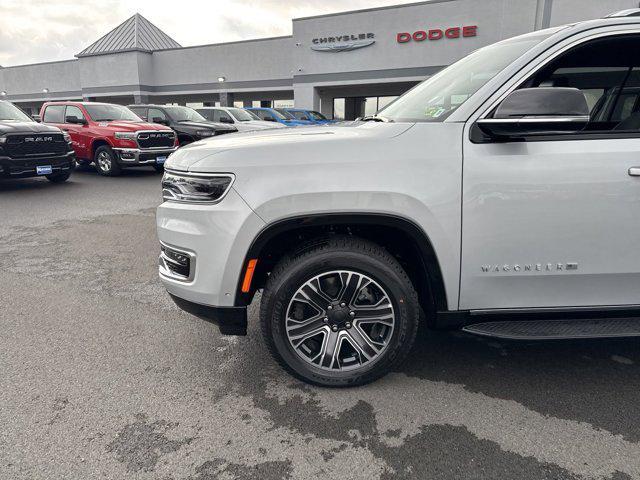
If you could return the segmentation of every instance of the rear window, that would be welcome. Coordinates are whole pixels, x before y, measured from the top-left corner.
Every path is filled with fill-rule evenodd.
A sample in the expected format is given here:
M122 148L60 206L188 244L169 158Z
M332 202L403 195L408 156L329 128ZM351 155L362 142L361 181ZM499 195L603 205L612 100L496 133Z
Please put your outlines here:
M45 123L64 123L64 114L66 106L64 105L51 105L46 107L42 121Z

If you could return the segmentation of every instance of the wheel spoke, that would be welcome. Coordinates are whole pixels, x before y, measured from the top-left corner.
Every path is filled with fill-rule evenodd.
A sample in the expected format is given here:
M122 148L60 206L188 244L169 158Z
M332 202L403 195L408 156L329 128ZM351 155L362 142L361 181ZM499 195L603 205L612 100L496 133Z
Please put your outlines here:
M339 297L341 301L348 305L352 305L356 293L360 290L363 277L355 273L347 273L341 275L342 280L344 285Z
M354 321L358 323L379 323L391 326L393 325L394 321L393 309L389 303L378 307L358 307L354 308L355 313L356 313Z
M303 288L299 290L296 296L297 300L305 301L321 312L324 312L326 308L331 302L331 300L317 290L308 282Z
M338 355L340 342L338 341L340 336L338 333L333 332L329 332L325 337L322 348L322 354L320 360L320 366L331 369L334 368L334 364L338 361L339 362ZM338 363L337 367L339 367L339 363Z
M320 318L316 320L313 320L301 325L297 325L287 329L288 336L295 348L296 348L304 341L324 331L328 331L328 329Z
M378 348L365 333L361 331L359 327L355 326L347 331L346 339L360 355L361 357L364 356L367 361L375 357L378 352Z

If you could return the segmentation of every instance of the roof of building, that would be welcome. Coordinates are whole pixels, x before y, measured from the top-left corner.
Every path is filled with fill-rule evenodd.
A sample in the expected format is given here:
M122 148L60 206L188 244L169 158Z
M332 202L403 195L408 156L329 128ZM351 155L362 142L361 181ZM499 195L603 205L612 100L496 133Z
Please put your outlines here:
M149 52L174 48L180 48L182 46L140 14L137 13L122 23L78 54L75 56L79 57L108 54L129 51L138 51Z

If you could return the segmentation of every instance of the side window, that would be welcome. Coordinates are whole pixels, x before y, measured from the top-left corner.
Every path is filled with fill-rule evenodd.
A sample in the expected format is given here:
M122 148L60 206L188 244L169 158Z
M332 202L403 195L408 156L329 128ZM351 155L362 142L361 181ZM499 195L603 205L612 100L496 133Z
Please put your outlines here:
M221 111L217 120L216 121L228 123L234 123L231 117L230 116L227 112Z
M208 118L212 121L216 122L220 122L221 111L219 110L212 110L213 114L211 118Z
M305 112L301 111L293 111L291 112L296 119L301 120L308 120L308 118Z
M64 123L65 105L51 105L46 107L42 121L45 123Z
M640 48L640 35L617 35L587 42L567 52L542 69L526 82L521 87L565 87L576 88L582 91L590 109L590 120L585 130L590 132L629 131L640 131L640 58L636 53Z
M142 119L145 120L147 119L147 109L144 107L130 107L128 108L132 111Z
M158 109L154 108L149 108L148 115L148 121L153 122L158 121L158 119L161 121L167 121L167 118L164 112Z
M203 110L198 109L197 112L201 114L204 118L211 121L214 119L215 115L215 111L213 111L209 109L201 109Z
M66 118L71 116L75 117L79 119L83 119L84 117L83 113L82 112L78 107L70 105L66 107L66 112L64 118L65 124L66 122Z

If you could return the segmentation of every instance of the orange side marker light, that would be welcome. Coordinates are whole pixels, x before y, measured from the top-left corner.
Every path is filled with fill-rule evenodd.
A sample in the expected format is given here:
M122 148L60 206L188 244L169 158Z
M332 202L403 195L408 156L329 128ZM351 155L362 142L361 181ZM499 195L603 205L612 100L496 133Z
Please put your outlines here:
M242 293L249 293L253 276L258 260L256 259L252 259L248 262L247 266L242 286Z

